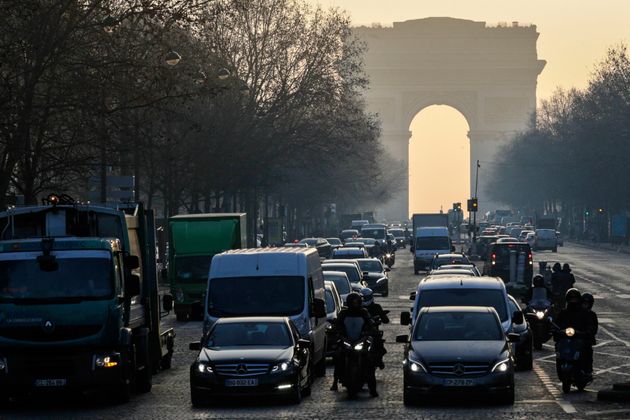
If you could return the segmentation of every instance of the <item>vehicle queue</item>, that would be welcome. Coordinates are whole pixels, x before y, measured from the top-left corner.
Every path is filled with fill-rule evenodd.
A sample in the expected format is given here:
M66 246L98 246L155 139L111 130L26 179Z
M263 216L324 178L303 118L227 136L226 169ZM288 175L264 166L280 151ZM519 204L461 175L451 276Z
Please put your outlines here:
M190 346L201 353L191 368L192 405L202 405L224 395L254 394L282 396L295 404L310 393L314 377L325 375L325 357L333 358L335 367L332 390L337 391L339 382L353 399L366 383L371 397L377 397L375 370L383 367L384 341L379 326L387 319L387 312L374 303L374 293L388 296L389 255L408 243L388 233L388 225L357 222L352 229L342 231L339 238L307 238L290 247L229 251L215 257L209 274L203 340ZM401 312L400 324L409 326L409 334L396 336L396 341L405 344L403 400L406 405L426 404L432 396L445 394L490 395L499 403L513 404L515 388L514 371L532 369L534 351L553 335L567 349L558 352L558 371L565 393L574 385L581 391L591 379L592 360L575 362L575 358L594 338L594 326L575 328L573 322L577 318L558 306L562 300L557 294L541 295L540 287L547 289L542 275L533 276L533 256L528 240L530 228L517 226L503 231L515 236L499 236L487 243L481 271L467 254L455 253L449 230L443 240L442 227L420 226L411 242L411 253L424 244L441 246L426 264L426 275L409 297L413 302L412 312ZM237 345L229 346L219 341L232 330L234 334L245 334L242 339L230 338ZM539 250L549 235L534 229ZM577 297L581 309L582 297L575 289L566 288L574 304ZM220 284L231 286L221 297L215 288ZM502 230L497 227L489 227L482 238ZM234 284L236 274L247 279L247 284ZM229 296L237 295L242 302L234 305ZM248 364L248 350L256 355ZM555 244L545 246L555 252ZM553 323L556 315L563 322ZM378 306L376 313L368 308Z

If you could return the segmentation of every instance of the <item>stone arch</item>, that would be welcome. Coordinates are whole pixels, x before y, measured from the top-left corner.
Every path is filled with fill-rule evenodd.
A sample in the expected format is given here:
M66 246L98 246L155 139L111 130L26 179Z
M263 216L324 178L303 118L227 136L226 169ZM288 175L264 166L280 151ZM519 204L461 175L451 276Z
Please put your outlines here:
M511 25L487 26L485 22L448 18L428 18L394 23L393 27L355 28L355 32L367 45L365 62L370 84L366 97L369 108L380 116L382 124L381 140L386 149L404 164L408 164L409 126L414 116L426 107L433 105L448 105L459 111L466 119L470 128L471 172L475 167L476 160L491 160L500 146L516 132L525 129L536 106L536 92L537 78L547 62L537 58L536 42L539 35L534 25L521 26L516 21ZM380 215L389 219L407 218L408 214L408 182L387 206L378 210ZM489 204L480 197L480 208L490 208ZM471 194L473 188L471 175Z

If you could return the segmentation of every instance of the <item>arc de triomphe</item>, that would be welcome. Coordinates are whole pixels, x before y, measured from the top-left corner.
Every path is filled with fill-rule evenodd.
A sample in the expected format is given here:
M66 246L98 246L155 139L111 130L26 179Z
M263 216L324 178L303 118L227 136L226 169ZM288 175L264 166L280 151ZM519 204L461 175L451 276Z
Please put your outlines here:
M376 28L358 27L353 31L368 44L365 63L371 86L365 96L370 110L379 114L382 122L382 141L387 150L397 159L408 164L411 121L418 112L431 105L448 105L460 111L468 121L471 157L471 192L474 191L475 160L492 160L495 153L514 133L525 128L536 106L536 92L537 78L547 62L538 59L536 45L538 34L534 25L521 26L516 22L488 28L485 22L440 17L397 22L391 27ZM409 210L408 176L402 181L402 190L384 207L377 210L379 215L390 220L407 219ZM481 194L480 185L480 208L488 208ZM444 175L450 173L445 167Z

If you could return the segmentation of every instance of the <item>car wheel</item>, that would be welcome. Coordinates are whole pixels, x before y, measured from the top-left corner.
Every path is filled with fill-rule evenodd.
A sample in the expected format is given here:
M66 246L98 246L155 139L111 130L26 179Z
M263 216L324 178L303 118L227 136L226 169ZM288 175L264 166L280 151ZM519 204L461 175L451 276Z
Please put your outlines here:
M324 356L322 354L322 357L318 363L314 366L314 370L315 376L320 377L324 377L326 373L326 360Z
M388 297L388 290L387 290L383 292L382 293L382 297Z
M404 388L403 393L403 402L405 406L417 406L422 404L422 399L419 395L415 395L409 390Z
M502 404L509 405L513 405L515 400L515 392L513 386L510 390L505 392L500 401Z
M517 360L517 364L518 370L523 371L531 371L533 368L533 356L530 352L530 354L524 354Z
M289 400L290 404L294 404L297 405L301 403L302 399L302 391L298 382L294 388L289 398Z
M191 387L191 403L193 407L201 407L206 406L209 402L209 401L204 394L204 393L199 390L195 388Z

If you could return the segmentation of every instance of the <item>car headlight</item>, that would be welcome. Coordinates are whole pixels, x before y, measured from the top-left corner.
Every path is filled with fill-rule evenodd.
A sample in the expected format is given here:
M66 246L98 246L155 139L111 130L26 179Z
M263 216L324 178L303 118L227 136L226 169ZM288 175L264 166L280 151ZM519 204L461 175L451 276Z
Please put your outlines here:
M506 372L509 368L510 359L506 359L499 362L494 365L491 371L494 372Z
M201 362L200 361L197 365L197 371L200 373L206 374L207 373L213 373L213 371L212 367L208 364Z
M571 337L575 335L575 329L570 327L565 330L565 334L569 337Z
M115 367L119 365L120 357L118 354L111 354L107 355L93 355L93 366L96 370L96 368L111 368Z
M545 313L541 311L537 311L536 314L537 318L540 320L544 319Z
M354 350L361 351L363 350L363 342L362 342L360 343L359 343L354 346Z
M290 368L291 364L288 362L283 362L273 366L271 370L272 373L284 372L288 370Z
M409 365L409 369L414 373L427 373L427 370L421 362L412 359L408 359L403 362L403 363Z

